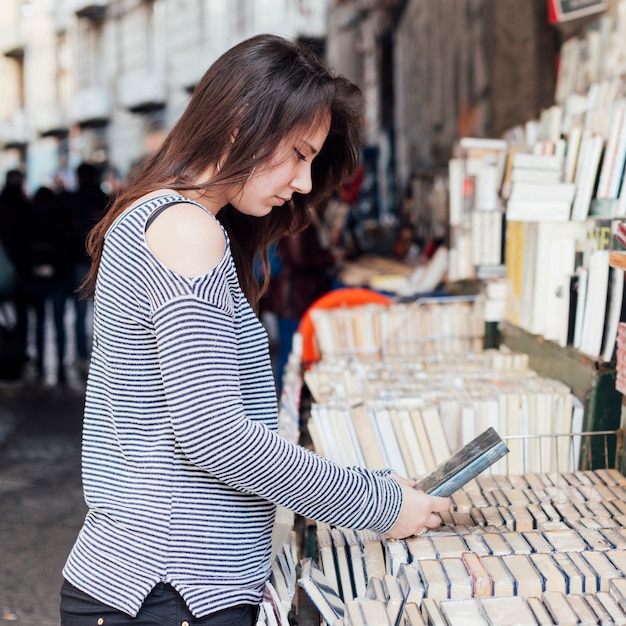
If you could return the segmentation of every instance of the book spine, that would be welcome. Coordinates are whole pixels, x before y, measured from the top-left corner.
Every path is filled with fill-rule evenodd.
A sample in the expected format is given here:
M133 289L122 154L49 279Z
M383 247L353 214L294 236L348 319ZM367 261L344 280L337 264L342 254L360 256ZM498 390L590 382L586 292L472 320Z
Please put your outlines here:
M473 479L497 461L507 454L508 448L504 442L500 441L491 448L482 454L447 480L430 491L430 495L441 496L448 496Z

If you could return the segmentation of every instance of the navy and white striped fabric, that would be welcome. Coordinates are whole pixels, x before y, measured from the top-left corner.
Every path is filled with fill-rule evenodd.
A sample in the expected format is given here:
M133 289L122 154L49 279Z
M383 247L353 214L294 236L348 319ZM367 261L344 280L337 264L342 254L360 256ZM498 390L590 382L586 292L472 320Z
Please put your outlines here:
M83 484L89 512L64 569L65 579L100 601L134 616L148 593L158 581L173 584L197 617L240 603L259 603L271 568L271 535L276 503L308 517L336 525L386 532L393 524L402 506L401 487L384 472L342 468L277 435L277 407L266 332L240 289L228 242L222 259L208 274L195 278L182 277L160 263L146 245L145 232L149 217L173 203L189 201L177 195L161 195L127 210L116 220L107 234L94 303L94 335L92 361L87 388L83 436Z

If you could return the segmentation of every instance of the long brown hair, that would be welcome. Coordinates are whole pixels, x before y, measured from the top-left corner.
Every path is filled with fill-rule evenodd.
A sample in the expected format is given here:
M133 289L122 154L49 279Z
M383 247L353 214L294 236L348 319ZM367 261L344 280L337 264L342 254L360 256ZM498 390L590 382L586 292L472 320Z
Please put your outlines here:
M244 184L254 170L269 161L281 141L299 131L313 128L330 116L330 131L322 149L312 164L313 191L306 195L294 194L291 201L262 218L246 216L229 204L219 211L218 217L228 233L241 287L252 305L256 306L267 285L268 278L260 285L254 273L254 263L258 254L263 264L265 277L269 277L268 249L271 243L306 226L309 219L308 209L330 195L339 185L352 177L360 162L362 95L358 87L343 77L334 75L314 53L304 45L272 35L258 35L240 43L223 54L206 72L194 90L187 108L154 155L130 172L121 191L105 216L89 234L87 247L92 259L92 267L84 285L87 293L94 293L106 232L121 212L145 194L164 187L176 190L212 190L221 185ZM219 172L206 183L194 184L209 165L219 163Z

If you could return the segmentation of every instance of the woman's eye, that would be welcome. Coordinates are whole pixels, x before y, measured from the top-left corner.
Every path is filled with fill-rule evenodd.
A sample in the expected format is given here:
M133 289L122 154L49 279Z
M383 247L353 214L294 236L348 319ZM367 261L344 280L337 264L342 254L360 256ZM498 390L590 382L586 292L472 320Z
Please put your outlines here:
M306 159L305 155L300 152L297 148L294 148L294 150L298 159L302 161L306 161Z

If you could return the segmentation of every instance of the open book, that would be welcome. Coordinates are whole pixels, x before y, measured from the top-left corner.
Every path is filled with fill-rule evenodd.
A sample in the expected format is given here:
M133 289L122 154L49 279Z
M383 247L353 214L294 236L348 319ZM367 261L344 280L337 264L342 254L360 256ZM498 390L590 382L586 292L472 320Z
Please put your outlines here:
M436 496L448 496L473 479L509 452L505 442L493 428L489 428L479 435L437 466L433 471L418 482L417 489Z

